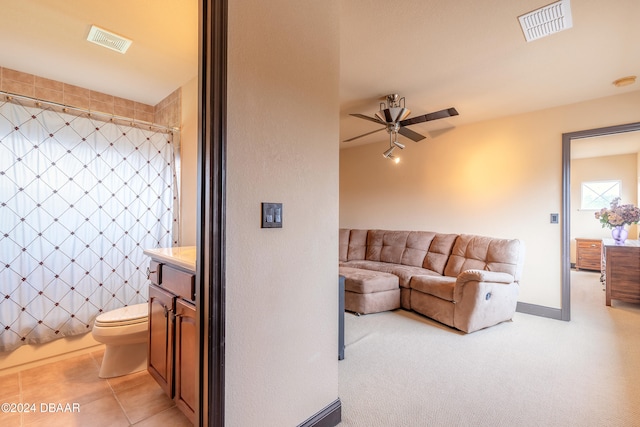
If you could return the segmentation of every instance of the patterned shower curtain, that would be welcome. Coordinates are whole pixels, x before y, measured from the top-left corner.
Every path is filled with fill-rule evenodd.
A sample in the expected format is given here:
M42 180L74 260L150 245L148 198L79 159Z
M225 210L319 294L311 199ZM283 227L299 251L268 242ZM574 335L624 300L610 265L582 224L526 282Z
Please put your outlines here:
M0 106L0 351L10 351L24 344L43 343L57 338L90 332L95 316L104 311L147 301L148 285L146 274L149 259L142 253L145 248L172 247L175 204L177 199L174 150L171 132L148 130L111 121L102 121L89 114L73 114L48 107L44 108L32 107L29 102L1 101Z

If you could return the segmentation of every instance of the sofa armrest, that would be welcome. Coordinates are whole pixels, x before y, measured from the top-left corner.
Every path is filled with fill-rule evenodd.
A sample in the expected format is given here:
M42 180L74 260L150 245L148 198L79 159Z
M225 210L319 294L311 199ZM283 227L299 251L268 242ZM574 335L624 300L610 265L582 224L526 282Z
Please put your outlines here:
M472 332L512 318L517 305L518 283L514 281L514 276L508 273L479 270L466 270L458 275L454 289L453 297L455 305L454 314L454 327L466 332Z
M514 276L508 273L482 270L467 270L460 273L457 278L457 284L463 284L470 281L485 282L499 283L508 284L513 283L515 279Z

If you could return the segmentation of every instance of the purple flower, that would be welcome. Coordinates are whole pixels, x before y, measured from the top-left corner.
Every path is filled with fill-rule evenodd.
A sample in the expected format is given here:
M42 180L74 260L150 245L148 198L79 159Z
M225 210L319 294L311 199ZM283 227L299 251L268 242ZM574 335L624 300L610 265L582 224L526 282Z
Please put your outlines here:
M636 224L640 221L640 209L634 205L628 204L619 205L620 198L615 198L611 203L609 208L603 208L599 211L595 212L595 218L601 222L603 228L605 227L612 228L618 226Z

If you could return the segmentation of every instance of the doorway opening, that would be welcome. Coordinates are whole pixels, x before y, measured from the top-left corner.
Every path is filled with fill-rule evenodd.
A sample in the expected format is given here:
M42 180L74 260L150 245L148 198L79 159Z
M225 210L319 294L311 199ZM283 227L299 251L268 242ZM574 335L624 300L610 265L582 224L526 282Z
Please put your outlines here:
M633 123L613 126L580 131L562 134L562 161L563 165L562 174L562 226L561 277L562 285L561 320L569 321L571 317L571 299L570 295L571 285L571 180L571 142L583 139L602 136L619 134L629 132L640 131L640 122Z

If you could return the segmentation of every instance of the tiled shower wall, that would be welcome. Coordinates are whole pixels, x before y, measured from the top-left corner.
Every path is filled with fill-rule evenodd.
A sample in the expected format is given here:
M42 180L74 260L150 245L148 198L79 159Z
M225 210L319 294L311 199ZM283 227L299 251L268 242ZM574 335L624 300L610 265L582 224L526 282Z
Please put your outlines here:
M180 128L181 122L181 92L180 87L155 106L148 105L57 81L6 68L0 67L0 90L6 92L88 110L154 123L164 126Z

